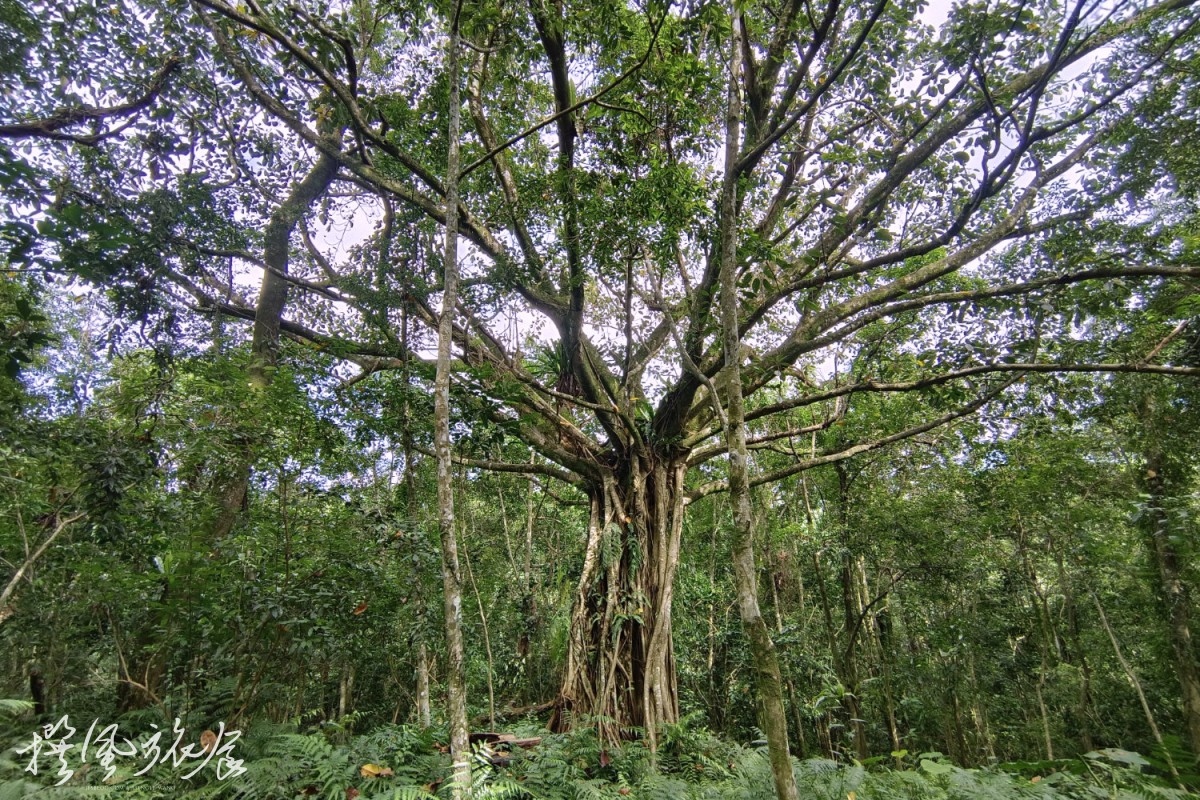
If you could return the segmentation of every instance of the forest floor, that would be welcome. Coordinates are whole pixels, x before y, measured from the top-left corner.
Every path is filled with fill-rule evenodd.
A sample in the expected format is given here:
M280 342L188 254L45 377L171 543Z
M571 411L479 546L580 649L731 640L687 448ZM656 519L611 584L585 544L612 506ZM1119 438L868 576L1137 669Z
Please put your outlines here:
M160 751L170 746L145 734L129 744L137 751L118 751L105 765L93 738L91 755L77 747L54 749L52 736L0 744L0 800L25 797L208 798L287 799L298 798L411 800L452 796L445 731L389 724L358 735L333 722L307 731L263 721L250 724L240 737L224 746L206 731L194 760L175 763ZM589 727L570 734L551 734L531 721L517 724L504 737L478 736L473 755L473 800L536 798L571 800L598 798L692 799L701 800L771 798L774 792L765 748L732 743L687 722L667 727L653 756L639 740L606 747ZM1192 768L1122 750L1108 749L1072 759L1000 764L984 768L960 768L938 753L912 754L901 752L860 762L823 759L795 760L794 767L802 797L825 800L918 800L1010 798L1179 798L1193 795L1197 782Z

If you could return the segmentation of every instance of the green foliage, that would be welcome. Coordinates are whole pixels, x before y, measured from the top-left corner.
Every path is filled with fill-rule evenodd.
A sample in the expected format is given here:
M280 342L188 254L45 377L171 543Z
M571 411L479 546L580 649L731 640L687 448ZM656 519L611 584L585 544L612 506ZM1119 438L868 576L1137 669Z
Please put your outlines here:
M808 797L1169 796L1171 768L1192 787L1193 758L1170 734L1184 730L1155 543L1171 545L1181 609L1196 612L1197 394L1173 381L1101 376L936 376L1008 361L1196 364L1197 99L1194 9L1165 3L1158 21L1129 22L1138 4L1095 6L1077 21L1064 3L956 2L937 31L919 2L826 6L736 2L747 38L743 167L735 204L748 397L750 428L755 475L788 474L754 494L762 606L783 662L794 752L823 755L795 766ZM82 515L17 581L0 630L0 695L24 694L38 674L53 712L116 719L139 730L178 713L194 729L223 719L247 724L248 773L239 784L180 787L170 772L65 786L58 795L447 796L444 735L390 722L416 720L417 671L432 669L435 723L444 675L429 440L431 319L436 306L448 82L438 58L448 6L404 1L203 4L0 1L0 125L135 99L171 55L180 65L152 104L113 120L86 119L57 131L93 142L0 141L0 411L0 576L5 584L65 518ZM585 491L625 492L637 516L726 477L715 420L677 351L717 378L723 343L713 323L722 134L731 18L722 3L464 4L460 21L472 46L466 162L485 156L485 118L505 150L462 178L470 255L454 379L459 539L472 597L462 606L471 714L486 719L485 691L518 708L552 700L574 642L644 635L654 598L631 588L631 576L660 569L661 543L632 536L606 516L586 613L573 617L590 510L578 483L560 487L546 472L578 468ZM631 727L621 747L600 740L587 717L500 768L477 762L476 797L768 797L772 782L757 738L753 670L736 611L722 498L689 502L677 567L671 645L684 719L659 728L655 754ZM337 188L304 210L289 242L285 339L268 388L248 386L251 329L265 237L315 156L305 126L346 147ZM875 447L996 391L988 413ZM1121 667L1090 600L1102 601L1135 672ZM1052 754L1061 760L1021 777L985 765ZM613 666L618 691L638 691L639 652ZM1129 684L1138 682L1168 740L1160 749ZM669 460L692 458L681 490L652 472ZM603 87L606 94L530 134L528 126ZM1084 144L1093 152L1045 187L1065 152ZM8 762L3 793L32 787ZM927 380L924 390L877 392L878 384ZM1146 762L1112 763L1120 747L1149 752ZM1149 485L1147 456L1160 456L1162 486ZM387 766L393 776L364 777L365 764ZM1044 80L1019 77L1041 60ZM937 263L953 271L916 280Z
M680 738L668 746L675 750L671 759L659 758L657 769L630 770L630 755L611 753L609 766L587 761L588 756L600 757L584 734L579 742L550 736L535 750L516 759L510 769L517 785L536 798L686 798L698 800L771 798L775 794L765 749L743 749L693 728L687 738L694 751L679 749ZM1076 800L1101 796L1129 800L1139 797L1185 797L1161 777L1142 774L1138 764L1114 762L1100 757L1043 764L1040 773L1024 773L1008 768L963 769L928 756L920 767L912 770L870 769L821 759L793 762L801 796L827 800L843 800L848 797L866 800L949 800L1030 798ZM646 753L635 758L646 761ZM721 760L712 759L720 751Z
M48 331L48 319L39 307L37 294L32 286L24 285L7 278L0 278L0 358L3 362L4 379L13 380L17 379L24 365L28 364L53 339Z
M35 706L29 701L7 698L0 698L0 716L16 716L32 710Z

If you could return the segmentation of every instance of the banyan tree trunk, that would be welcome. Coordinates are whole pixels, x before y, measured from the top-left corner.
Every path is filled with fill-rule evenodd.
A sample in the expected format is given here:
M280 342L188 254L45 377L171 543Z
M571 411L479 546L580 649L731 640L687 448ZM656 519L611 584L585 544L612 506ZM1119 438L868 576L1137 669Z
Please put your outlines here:
M573 604L566 669L551 727L556 731L584 724L596 724L603 742L632 736L634 727L644 730L651 748L656 745L656 726L678 720L678 695L671 629L671 610L675 570L678 562L684 505L684 458L636 452L621 469L608 473L601 484L590 487L590 516L584 563Z

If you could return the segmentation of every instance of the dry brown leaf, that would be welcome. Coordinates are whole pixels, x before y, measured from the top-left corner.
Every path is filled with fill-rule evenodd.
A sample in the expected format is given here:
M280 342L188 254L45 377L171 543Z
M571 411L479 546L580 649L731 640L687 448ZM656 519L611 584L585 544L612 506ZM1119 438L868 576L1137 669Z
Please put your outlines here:
M395 774L391 768L379 765L367 763L360 768L360 776L368 778L391 777Z

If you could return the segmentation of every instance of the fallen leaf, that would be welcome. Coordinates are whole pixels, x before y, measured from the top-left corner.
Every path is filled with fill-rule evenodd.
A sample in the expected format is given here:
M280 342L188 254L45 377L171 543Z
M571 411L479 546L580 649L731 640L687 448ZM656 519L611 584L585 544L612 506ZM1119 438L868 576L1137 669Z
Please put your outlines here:
M369 763L363 765L360 769L360 776L368 778L391 777L395 774L391 768Z

